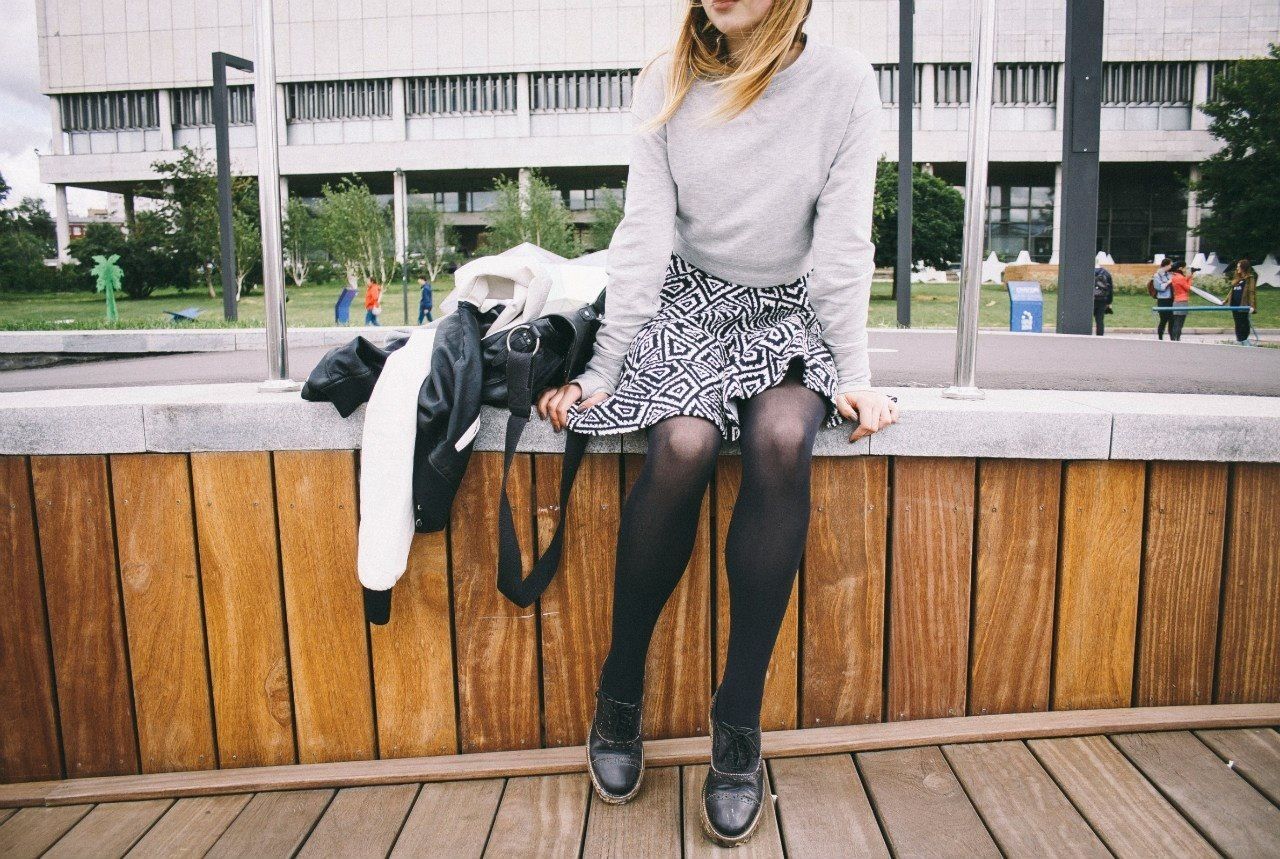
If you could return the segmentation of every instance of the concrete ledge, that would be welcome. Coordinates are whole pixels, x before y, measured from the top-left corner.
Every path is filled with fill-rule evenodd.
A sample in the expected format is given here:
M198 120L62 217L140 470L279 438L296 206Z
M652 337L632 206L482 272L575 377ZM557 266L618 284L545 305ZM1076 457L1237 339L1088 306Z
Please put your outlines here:
M261 328L158 328L140 329L42 331L0 332L0 354L116 354L216 352L265 349L265 330ZM380 346L391 337L406 333L412 329L404 326L366 327L289 328L289 344L293 347L342 346L356 336L363 336Z
M852 424L821 430L814 450L818 456L875 455L1067 459L1130 459L1280 462L1280 399L1236 396L992 390L980 401L947 400L938 389L886 389L899 396L900 422L854 445L847 441ZM345 420L328 403L307 403L296 393L262 393L255 384L232 384L93 389L0 393L0 455L308 449L352 449L360 447L363 408ZM535 415L524 434L521 451L562 453L565 439ZM505 410L484 407L476 450L502 450L505 431ZM588 450L596 452L644 452L645 432L592 437ZM739 446L727 443L722 450L733 454Z

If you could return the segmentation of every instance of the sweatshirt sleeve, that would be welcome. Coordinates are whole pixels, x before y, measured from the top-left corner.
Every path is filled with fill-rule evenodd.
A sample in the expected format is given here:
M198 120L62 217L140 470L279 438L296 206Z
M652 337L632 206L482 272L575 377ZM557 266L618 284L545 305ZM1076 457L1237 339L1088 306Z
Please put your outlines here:
M870 387L866 328L874 262L872 221L877 163L880 152L879 140L881 105L873 71L867 63L851 111L850 118L824 186L816 202L812 246L814 269L809 285L809 295L825 339L837 365L837 394Z
M614 232L607 255L605 313L596 335L593 355L580 375L572 381L580 384L584 398L602 390L613 393L627 352L641 326L658 312L662 285L674 243L677 194L668 159L665 124L652 131L643 131L637 126L660 112L665 99L666 71L670 55L660 55L634 85L631 111L634 119L623 217Z

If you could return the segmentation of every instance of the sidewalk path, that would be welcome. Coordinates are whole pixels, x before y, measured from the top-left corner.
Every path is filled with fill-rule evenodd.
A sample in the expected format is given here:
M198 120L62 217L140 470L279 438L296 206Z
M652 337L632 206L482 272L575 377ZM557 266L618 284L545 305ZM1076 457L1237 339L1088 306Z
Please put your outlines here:
M1014 334L984 331L979 338L977 376L979 385L991 388L1169 392L1280 396L1280 349L1219 345L1224 338L1207 335L1174 343L1140 335L1120 335L1104 337ZM261 350L129 358L0 372L0 391L261 380L265 376L266 358ZM954 331L874 329L869 333L873 384L886 386L943 387L951 383L954 358ZM306 347L290 352L292 376L302 380L327 351L327 347Z

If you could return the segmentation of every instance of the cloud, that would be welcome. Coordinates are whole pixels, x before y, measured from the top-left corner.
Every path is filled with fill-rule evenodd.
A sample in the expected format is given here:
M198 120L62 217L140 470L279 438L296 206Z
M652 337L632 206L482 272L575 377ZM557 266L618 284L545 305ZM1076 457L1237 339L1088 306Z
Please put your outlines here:
M35 3L30 0L5 4L5 26L0 28L0 55L6 59L0 66L0 155L0 173L13 188L11 203L26 196L43 198L52 208L54 193L52 186L40 182L37 152L49 152L51 132L48 101L41 91L36 32ZM110 195L96 191L69 189L69 205L73 211L82 212L87 208L106 205Z

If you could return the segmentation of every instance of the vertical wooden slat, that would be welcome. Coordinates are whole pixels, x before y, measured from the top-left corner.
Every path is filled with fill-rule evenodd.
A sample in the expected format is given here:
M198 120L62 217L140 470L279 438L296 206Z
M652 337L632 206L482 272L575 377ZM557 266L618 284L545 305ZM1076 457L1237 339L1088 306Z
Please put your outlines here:
M187 455L149 453L111 456L113 507L117 525L118 551L142 769L146 773L216 768L216 762L199 577L196 561L191 492Z
M546 746L578 745L584 742L594 709L594 696L601 666L608 651L613 571L620 512L619 457L615 454L591 454L584 457L571 495L564 540L564 553L558 573L540 600L545 741ZM539 553L550 543L559 512L560 475L563 456L546 454L534 457Z
M354 459L351 451L281 451L274 454L275 478L289 648L297 727L298 756L301 763L372 759L375 753L369 661L362 595L356 572L356 514Z
M58 737L44 599L39 568L27 462L22 456L0 456L0 606L5 606L4 622L0 624L0 677L4 677L5 693L0 697L0 783L60 778L63 772Z
M1280 700L1280 501L1280 464L1239 463L1234 466L1228 521L1228 545L1217 669L1218 673L1216 700L1220 703L1241 703Z
M1220 594L1227 479L1226 463L1153 462L1149 469L1135 692L1135 706L1211 704Z
M645 736L651 738L704 735L708 732L707 713L710 701L711 653L710 611L711 561L710 486L701 503L694 546L687 569L663 610L652 638L646 664L645 705L643 723ZM643 455L629 454L624 457L626 495L630 493L645 461Z
M812 464L811 518L803 565L803 652L802 727L857 724L880 721L882 710L883 647L887 536L888 460L882 457L815 457Z
M783 730L797 728L798 641L799 637L799 579L797 575L767 671L760 719L762 730ZM742 478L741 457L733 454L719 457L716 469L716 552L719 560L717 580L716 670L717 686L723 675L730 631L730 594L724 560L727 534Z
M220 767L288 765L296 760L293 733L293 715L284 626L284 615L270 454L263 452L192 453L191 461L202 583Z
M967 459L917 458L899 457L894 464L892 559L890 587L888 718L894 720L956 716L965 714L973 523L975 496L975 460Z
M457 666L460 744L463 752L536 748L540 741L539 699L535 608L518 608L496 590L498 488L501 483L503 454L495 452L476 452L472 457L453 504L450 530L455 624L455 661ZM532 563L531 490L531 459L522 453L513 462L508 489L526 572Z
M115 556L106 461L104 456L40 456L32 459L40 547L44 573L66 773L70 778L138 772L138 755Z
M1054 710L1129 706L1132 689L1145 474L1144 463L1128 461L1080 461L1067 464L1063 498L1063 515L1053 699Z
M1041 711L1048 709L1053 627L1053 609L1057 559L1061 465L1059 461L993 459L980 461L978 478L976 567L968 713L975 714Z
M446 532L415 534L406 571L393 589L391 617L386 625L370 625L380 758L392 758L457 753L457 739L453 655L449 604Z

